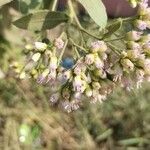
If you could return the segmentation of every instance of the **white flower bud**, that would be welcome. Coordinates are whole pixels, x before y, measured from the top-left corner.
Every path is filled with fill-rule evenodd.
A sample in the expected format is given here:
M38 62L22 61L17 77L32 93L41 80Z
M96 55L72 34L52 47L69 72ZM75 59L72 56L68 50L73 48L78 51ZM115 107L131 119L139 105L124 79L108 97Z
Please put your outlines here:
M49 68L51 71L56 70L58 66L57 63L58 61L56 56L52 56L50 60L50 63Z
M69 70L65 71L63 74L63 78L65 81L71 78L72 74L73 73Z
M128 0L131 5L133 8L137 7L137 3L138 4L136 0Z
M104 62L98 57L100 56L95 56L94 65L95 63L96 68L100 69L104 67Z
M92 89L91 88L87 88L86 87L85 94L87 97L91 97L93 93Z
M132 60L136 60L140 55L140 54L139 50L128 50L127 53L127 57Z
M146 43L143 45L143 51L148 54L150 55L150 42Z
M78 92L83 93L86 88L87 84L85 81L81 80L81 76L76 76L75 78L74 76L73 87L74 91Z
M21 74L19 76L20 79L25 79L26 75L25 72L21 72Z
M138 28L140 30L146 30L147 26L147 23L145 21L141 20L136 20L134 24L136 28Z
M54 81L56 79L57 73L56 71L51 71L48 75L47 83L51 81Z
M134 67L134 64L128 59L122 59L121 62L122 65L124 70L126 71L130 71L128 70L133 71Z
M89 65L93 64L94 60L94 54L88 54L87 56L86 54L85 60L85 64Z
M40 59L41 55L41 53L36 53L32 56L32 60L35 62L36 62Z
M61 49L64 47L64 41L62 39L59 38L55 39L55 40L54 44L56 48Z
M64 110L65 111L69 113L72 111L70 102L69 101L65 101L62 103L62 107Z
M56 104L59 99L60 95L59 93L55 93L51 95L49 101L54 104L55 102Z
M34 47L30 44L28 44L24 47L28 50L32 50L33 48Z
M47 44L40 42L35 42L35 48L40 51L43 51L47 49Z
M142 36L140 41L144 43L146 43L150 42L150 34L148 34L143 36Z
M107 46L104 41L94 41L96 42L92 42L91 45L92 52L95 52L93 53L98 52L105 52L107 50Z
M150 75L150 59L144 59L146 60L142 63L144 63L143 66L144 70L146 75Z
M93 89L99 90L101 87L100 83L98 82L93 82L92 85Z
M131 41L138 41L141 37L142 32L132 31L131 31L127 33L127 39Z
M129 49L136 50L140 50L141 48L140 44L133 41L129 41L128 43L127 41L127 46Z
M81 93L79 92L75 92L74 94L74 98L79 100L81 97Z

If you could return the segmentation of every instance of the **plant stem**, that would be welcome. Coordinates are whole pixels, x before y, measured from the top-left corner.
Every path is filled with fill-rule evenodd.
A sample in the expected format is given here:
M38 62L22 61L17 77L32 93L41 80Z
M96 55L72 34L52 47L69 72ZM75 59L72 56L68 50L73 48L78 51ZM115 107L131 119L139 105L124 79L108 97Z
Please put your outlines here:
M58 0L54 0L53 3L51 10L51 11L55 11L56 9Z
M90 32L86 30L83 28L79 28L81 31L94 38L98 40L102 40L103 39L99 37L95 35L94 35Z
M75 47L76 47L84 51L85 52L87 52L87 50L81 46L80 46L74 42L70 37L69 39Z
M80 22L77 16L73 6L72 0L68 0L68 5L73 18L75 19L77 26L80 31L85 33L90 36L96 39L101 40L101 38L99 38L99 37L94 35L88 31L84 29L80 23Z
M121 54L119 49L117 48L115 47L117 46L112 45L114 44L108 43L106 44L118 55L120 55Z
M58 61L58 65L59 65L62 59L62 57L66 49L68 43L68 39L67 39L61 53L59 58Z
M74 49L78 59L80 58L80 55L76 47L74 47Z
M117 38L108 40L104 40L105 42L109 42L114 41L121 40L125 38L125 36L124 36Z
M70 10L70 14L71 13L73 18L74 18L76 22L78 27L81 28L83 28L81 24L80 25L80 21L79 21L73 6L72 0L68 0L68 5Z

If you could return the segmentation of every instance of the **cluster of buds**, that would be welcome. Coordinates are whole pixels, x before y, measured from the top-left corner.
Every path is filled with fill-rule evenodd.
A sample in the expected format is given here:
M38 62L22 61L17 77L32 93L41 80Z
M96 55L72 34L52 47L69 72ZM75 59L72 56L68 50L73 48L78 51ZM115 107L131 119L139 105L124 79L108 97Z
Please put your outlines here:
M30 51L28 51L29 59L25 67L21 67L17 62L12 65L14 68L16 73L19 74L19 78L23 79L28 76L34 78L40 84L49 85L51 89L50 100L50 104L54 105L58 105L68 112L78 109L83 104L83 100L89 100L91 103L102 102L106 99L108 94L112 93L115 86L120 86L128 90L141 87L142 82L146 79L150 80L150 35L142 31L149 28L150 10L146 0L135 1L133 0L132 5L139 4L138 13L138 19L134 22L135 28L127 33L125 37L125 41L122 43L125 45L126 49L122 51L114 50L114 46L111 47L109 41L104 43L104 40L100 40L92 42L90 46L86 46L86 48L73 44L73 46L76 46L77 50L78 57L76 61L72 58L68 58L62 59L62 55L67 48L67 44L70 38L67 39L65 45L61 38L57 38L52 42L48 44L41 42L35 42L34 46L30 45L26 45L26 49ZM84 53L80 53L80 48L84 49Z
M87 99L89 99L91 103L94 103L98 101L101 102L106 99L107 94L109 94L111 89L106 87L108 81L106 82L103 80L107 80L107 74L105 70L106 63L107 59L107 52L108 48L105 42L103 41L96 41L91 43L91 47L89 49L89 53L88 53L81 57L71 69L67 69L63 68L59 74L57 79L63 84L61 91L58 92L54 94L50 97L50 102L54 104L55 103L59 103L60 101L61 106L68 112L75 110L82 104L82 100Z
M136 84L137 89L138 88L141 87L141 84L144 80L145 79L150 76L150 57L149 53L150 47L149 48L150 38L150 34L144 35L140 32L136 31L133 30L133 31L128 32L126 38L126 47L127 47L126 51L122 51L120 56L118 60L119 63L117 63L110 69L109 73L113 75L113 81L120 84L123 88L124 87L129 90L133 89Z
M59 65L58 63L58 59L56 55L57 50L63 49L64 43L60 38L56 39L52 42L53 43L47 44L43 42L35 42L34 45L26 45L26 52L28 56L27 63L26 61L25 66L21 65L16 62L11 65L14 69L16 73L20 79L27 78L25 77L31 78L31 77L37 80L38 83L43 84L44 84L55 81L57 74L57 70Z
M138 17L135 21L134 23L135 27L139 30L143 30L141 31L148 29L146 28L150 29L150 7L148 5L148 0L140 0L138 3L138 11L137 16L138 14L137 18Z

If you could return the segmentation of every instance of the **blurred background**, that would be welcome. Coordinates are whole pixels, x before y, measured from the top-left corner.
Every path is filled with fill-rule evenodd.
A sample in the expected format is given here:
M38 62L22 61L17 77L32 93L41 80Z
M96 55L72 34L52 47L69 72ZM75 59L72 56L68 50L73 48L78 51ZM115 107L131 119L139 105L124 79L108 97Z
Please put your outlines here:
M109 99L102 104L89 104L88 102L79 110L68 114L55 107L50 106L49 101L49 88L40 86L35 81L29 80L19 80L14 77L9 67L13 61L24 61L24 45L29 41L34 41L37 37L39 33L25 31L14 27L11 22L21 16L33 11L45 8L50 8L52 0L15 0L0 8L0 150L81 150L150 150L150 87L149 83L145 83L141 89L137 90L135 89L130 92L127 92L121 89L116 89L114 93L107 98ZM134 15L137 9L132 9L125 0L104 0L109 17L122 17ZM65 9L65 0L60 0L58 7L59 10ZM83 18L85 13L81 7L78 8ZM49 33L51 37L53 32L57 32L58 28L53 30L55 31Z

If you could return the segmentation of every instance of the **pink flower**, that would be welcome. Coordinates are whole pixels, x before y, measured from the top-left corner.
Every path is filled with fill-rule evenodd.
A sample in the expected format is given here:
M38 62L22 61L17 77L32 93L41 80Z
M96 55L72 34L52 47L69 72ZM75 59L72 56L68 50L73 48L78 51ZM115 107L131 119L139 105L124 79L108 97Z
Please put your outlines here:
M86 54L85 60L85 64L89 65L93 64L94 60L94 54L88 54L87 56Z
M131 41L137 41L141 38L142 32L134 31L135 30L128 32L127 35L127 39Z
M96 52L100 51L101 52L105 52L107 50L107 46L104 41L96 41L91 43L92 52Z
M57 38L57 40L56 38L54 44L56 48L61 49L64 47L64 42L61 38Z
M145 21L141 20L136 20L135 25L138 29L143 31L144 29L145 31L147 27L147 23Z

